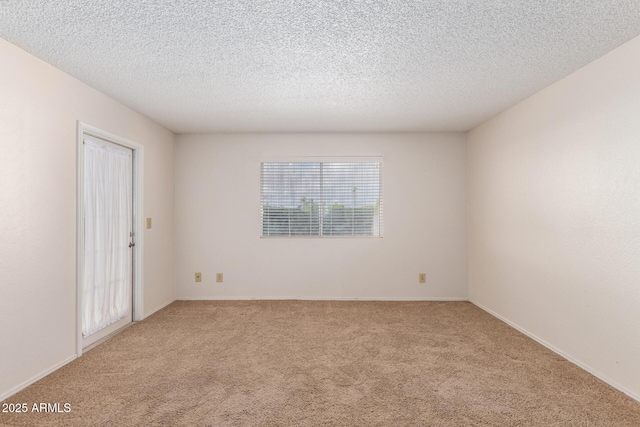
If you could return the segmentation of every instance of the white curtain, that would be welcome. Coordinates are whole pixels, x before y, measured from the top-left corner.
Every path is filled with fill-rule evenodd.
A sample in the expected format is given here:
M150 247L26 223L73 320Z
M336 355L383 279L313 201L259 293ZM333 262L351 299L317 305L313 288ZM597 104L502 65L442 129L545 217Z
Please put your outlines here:
M85 257L82 304L82 335L87 336L107 326L128 315L131 308L132 266L132 252L130 248L132 225L132 150L122 151L85 138L84 153L84 199Z

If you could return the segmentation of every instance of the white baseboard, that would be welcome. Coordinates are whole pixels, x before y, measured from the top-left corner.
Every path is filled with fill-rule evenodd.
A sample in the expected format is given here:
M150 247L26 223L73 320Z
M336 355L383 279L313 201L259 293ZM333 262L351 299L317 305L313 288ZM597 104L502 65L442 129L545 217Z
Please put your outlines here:
M224 296L204 296L202 297L178 297L177 300L187 301L192 300L228 301L241 300L290 300L313 301L452 301L450 302L461 301L468 302L468 298L454 297L309 297L291 296L269 297Z
M71 362L77 358L77 355L74 355L35 376L1 395L0 396L0 402L5 400L29 386L34 383L57 370L67 364Z
M617 384L595 370L580 362L559 349L514 323L479 303L470 299L469 301L473 304L512 327L562 357L614 388L622 392L640 403L640 396L632 392L624 387Z
M147 318L158 311L166 307L172 303L175 302L175 299L173 299L169 301L162 304L148 313L145 313L144 319L143 320Z
M0 401L3 401L8 398L34 383L48 375L77 358L77 355L73 355L73 356L37 375L5 393L0 396ZM176 300L171 300L167 302L162 304L147 314L145 314L145 319L156 312L164 308L174 302ZM122 332L119 330L112 334L99 341L101 342L109 338L117 333ZM85 349L87 352L90 348Z

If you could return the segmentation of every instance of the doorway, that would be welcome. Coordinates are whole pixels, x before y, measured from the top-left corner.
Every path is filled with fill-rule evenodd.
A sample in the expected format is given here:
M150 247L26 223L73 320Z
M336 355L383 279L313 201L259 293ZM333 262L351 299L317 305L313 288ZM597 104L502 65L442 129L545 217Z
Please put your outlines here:
M142 236L140 223L142 218L141 175L143 149L141 145L78 122L78 201L77 352L80 356L83 350L142 317L142 277L141 266Z

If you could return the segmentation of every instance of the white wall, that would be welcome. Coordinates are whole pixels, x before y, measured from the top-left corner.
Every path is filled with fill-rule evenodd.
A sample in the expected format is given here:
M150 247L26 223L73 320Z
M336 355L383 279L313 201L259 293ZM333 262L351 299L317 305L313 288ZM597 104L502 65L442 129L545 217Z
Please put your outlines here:
M186 299L287 298L337 299L344 298L397 299L467 299L466 248L466 147L465 134L255 134L179 135L176 149L176 169L177 297ZM260 159L277 156L356 156L361 155L383 155L384 238L304 239L260 239ZM215 283L215 272L224 272L224 284ZM427 285L418 283L419 272L427 272ZM194 283L194 272L203 272L203 283Z
M471 300L497 314L638 399L640 395L640 38L636 38L475 129L468 135L469 165L469 291Z
M146 314L174 299L175 290L174 255L174 135L168 130L0 38L0 196L0 399L26 382L73 357L76 349L76 119L142 144L145 148L145 215L153 217L153 228L145 233L145 277L144 310Z

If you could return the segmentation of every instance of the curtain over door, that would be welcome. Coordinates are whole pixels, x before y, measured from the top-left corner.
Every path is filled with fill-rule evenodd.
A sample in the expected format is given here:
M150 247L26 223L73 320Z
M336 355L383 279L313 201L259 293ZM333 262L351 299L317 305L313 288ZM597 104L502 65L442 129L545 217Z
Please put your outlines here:
M132 150L95 139L86 137L84 151L84 221L85 237L84 270L82 304L82 332L85 337L102 329L131 314L132 300L132 252L131 248L133 224L133 199Z

